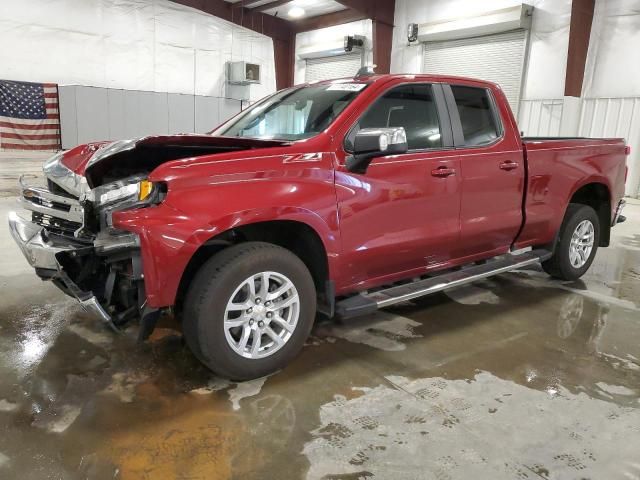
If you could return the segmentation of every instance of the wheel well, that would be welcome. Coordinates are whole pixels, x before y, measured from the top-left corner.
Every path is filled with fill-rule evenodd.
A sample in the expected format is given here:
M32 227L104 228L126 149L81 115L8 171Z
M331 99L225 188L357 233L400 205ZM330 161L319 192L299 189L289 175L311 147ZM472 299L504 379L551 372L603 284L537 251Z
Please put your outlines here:
M608 247L610 240L611 215L610 192L606 185L599 183L590 183L577 190L570 199L570 203L582 204L590 206L597 212L600 222L600 239L599 246Z
M324 306L330 307L333 301L332 294L328 290L329 273L327 255L323 244L318 234L309 226L300 222L283 220L277 221L261 222L240 226L224 232L208 240L193 255L182 276L175 302L176 309L180 311L189 285L200 267L212 256L228 246L250 241L261 241L278 245L289 250L299 257L310 271L318 294L318 306L320 310Z

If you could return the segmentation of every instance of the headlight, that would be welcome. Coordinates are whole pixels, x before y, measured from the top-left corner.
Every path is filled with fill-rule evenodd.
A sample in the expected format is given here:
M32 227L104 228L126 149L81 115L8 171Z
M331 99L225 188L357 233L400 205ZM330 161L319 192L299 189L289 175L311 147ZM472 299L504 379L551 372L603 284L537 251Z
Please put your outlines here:
M130 184L104 192L99 194L96 200L98 205L103 206L107 205L114 202L127 199L135 199L137 195L139 187L138 184Z
M143 201L149 198L153 192L155 185L151 182L147 180L143 180L138 183L138 200Z
M116 182L99 187L93 190L93 200L98 208L102 208L118 204L125 206L141 206L155 203L159 203L162 199L164 191L161 184L151 182L145 179L130 183Z

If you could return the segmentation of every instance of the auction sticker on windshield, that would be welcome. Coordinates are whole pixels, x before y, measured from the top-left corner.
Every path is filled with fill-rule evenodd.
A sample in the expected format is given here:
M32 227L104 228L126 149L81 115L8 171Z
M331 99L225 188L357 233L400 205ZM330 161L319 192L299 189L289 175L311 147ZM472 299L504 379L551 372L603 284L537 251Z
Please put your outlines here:
M350 91L357 92L363 89L367 84L365 83L339 83L337 84L333 84L326 89L329 91Z

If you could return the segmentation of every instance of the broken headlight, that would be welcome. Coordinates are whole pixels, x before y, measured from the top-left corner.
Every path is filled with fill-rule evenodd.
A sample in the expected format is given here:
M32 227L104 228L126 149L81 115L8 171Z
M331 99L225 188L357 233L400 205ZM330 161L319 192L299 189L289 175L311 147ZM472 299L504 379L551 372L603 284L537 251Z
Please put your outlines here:
M166 189L163 183L155 183L145 179L132 179L128 181L120 181L101 186L91 191L89 198L98 209L111 208L115 207L118 209L124 207L140 207L159 203L163 200Z

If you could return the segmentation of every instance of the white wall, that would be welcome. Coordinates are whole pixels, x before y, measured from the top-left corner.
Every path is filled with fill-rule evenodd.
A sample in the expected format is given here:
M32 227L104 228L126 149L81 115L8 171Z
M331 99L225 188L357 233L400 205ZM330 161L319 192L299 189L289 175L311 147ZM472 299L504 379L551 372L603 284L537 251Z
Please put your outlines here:
M629 97L640 97L640 0L596 0L596 4L588 54L583 90L583 96L588 98Z
M581 99L560 96L553 99L530 99L522 102L518 125L529 135L574 135L594 137L623 137L631 147L631 154L626 162L629 168L626 186L626 195L640 197L640 80L640 0L597 0L595 9Z
M584 99L581 111L579 134L583 135L596 136L623 136L631 146L631 154L627 162L629 169L627 181L627 194L636 197L640 195L640 0L596 0L596 4L588 53L583 90Z
M640 0L597 0L595 9L585 74L582 99L564 97L571 5L571 0L485 0L396 0L395 24L392 55L391 72L417 73L422 70L423 50L421 43L407 46L406 27L408 23L427 23L458 18L525 3L535 6L531 31L529 52L518 119L520 129L527 135L551 135L617 136L624 137L633 149L628 160L629 172L626 191L629 196L640 196L640 80Z
M366 37L365 48L365 64L372 64L373 60L372 45L372 24L371 20L363 20L310 31L296 34L296 60L294 78L294 84L304 83L305 79L305 72L306 64L305 60L300 58L299 54L301 49L307 50L323 50L327 44L335 42L342 42L345 35L361 35Z
M272 39L196 10L165 0L0 0L0 77L5 79L104 87L118 89L189 94L217 97L232 96L225 89L224 66L227 60L245 60L262 64L262 84L250 86L250 99L255 100L275 91L275 70Z
M391 64L391 73L418 73L422 70L423 52L422 45L418 42L408 47L406 36L406 26L410 23L428 23L465 17L526 3L535 7L531 32L531 41L528 66L525 78L525 87L521 97L525 99L534 99L563 98L571 4L571 0L531 0L523 2L514 0L396 0L395 23Z

